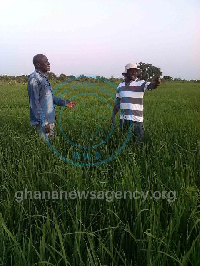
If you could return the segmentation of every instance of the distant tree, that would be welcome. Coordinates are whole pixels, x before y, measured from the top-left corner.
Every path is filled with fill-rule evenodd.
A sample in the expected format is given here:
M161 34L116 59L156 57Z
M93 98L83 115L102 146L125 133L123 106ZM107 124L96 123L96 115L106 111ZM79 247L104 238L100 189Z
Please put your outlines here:
M60 73L60 77L59 75L58 80L62 82L66 80L67 78L67 76L66 75L62 73L61 75Z
M77 81L81 81L82 82L86 81L87 77L83 74L82 74L75 80Z
M160 77L162 74L161 69L157 67L156 67L151 64L140 62L138 65L138 66L141 70L141 72L139 76L138 77L143 80L148 80L148 81L153 79L157 77Z
M182 81L181 78L174 78L174 82L181 82Z
M200 83L200 80L189 80L189 82L196 83Z
M72 75L70 75L66 77L68 80L73 80L71 81L75 80L76 77Z
M16 76L15 79L18 83L27 83L28 81L28 75L22 75L20 76Z
M96 76L95 83L99 83L103 82L107 80L104 76Z
M12 78L11 76L3 75L1 77L1 81L5 82L9 82L13 79Z
M166 81L173 81L173 78L170 76L163 76L163 80Z
M57 80L57 76L52 72L47 72L48 79L55 81Z

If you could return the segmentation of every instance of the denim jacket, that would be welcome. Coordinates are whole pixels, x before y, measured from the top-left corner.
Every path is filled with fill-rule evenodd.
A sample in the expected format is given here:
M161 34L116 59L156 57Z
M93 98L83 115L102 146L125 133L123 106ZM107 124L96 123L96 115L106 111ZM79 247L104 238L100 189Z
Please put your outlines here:
M30 106L30 121L31 125L41 125L43 126L48 123L55 123L56 118L55 117L55 105L64 106L70 101L55 97L52 91L52 87L46 75L35 69L35 71L30 75L28 83L29 104Z

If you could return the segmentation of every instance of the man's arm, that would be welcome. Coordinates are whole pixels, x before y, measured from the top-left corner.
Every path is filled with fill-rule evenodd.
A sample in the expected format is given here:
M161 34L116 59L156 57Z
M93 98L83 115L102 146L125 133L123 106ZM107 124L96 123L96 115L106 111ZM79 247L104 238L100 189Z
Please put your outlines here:
M37 125L41 124L41 120L42 108L40 104L39 98L40 92L40 88L38 83L36 79L35 78L31 78L33 79L30 79L28 85L29 101L31 110L34 117L31 118L35 120L34 121L35 125Z
M118 112L120 108L120 102L121 98L120 91L121 93L120 88L120 84L117 88L116 98L113 110L112 118L111 119L111 123L114 123L115 117L115 116Z
M114 105L113 112L111 120L111 123L113 123L115 118L115 116L118 112L120 108L120 98L116 98L115 104Z
M152 90L157 88L161 83L161 79L159 77L157 78L147 86L147 90L151 91Z
M73 107L77 104L76 103L69 100L64 100L64 99L53 96L53 103L58 106L67 106L69 108L75 108Z

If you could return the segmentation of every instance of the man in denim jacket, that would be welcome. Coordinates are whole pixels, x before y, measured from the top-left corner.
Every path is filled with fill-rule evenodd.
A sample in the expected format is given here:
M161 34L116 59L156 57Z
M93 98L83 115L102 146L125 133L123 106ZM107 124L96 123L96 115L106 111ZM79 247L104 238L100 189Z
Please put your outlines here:
M35 71L30 75L28 83L28 89L30 109L30 122L32 126L36 126L37 132L39 137L45 139L47 135L48 138L54 139L54 133L55 119L56 121L55 114L55 109L54 105L65 106L69 108L73 108L76 104L74 102L55 97L52 92L52 88L50 83L46 74L50 69L50 64L47 57L42 54L38 54L33 57L33 63L35 67Z

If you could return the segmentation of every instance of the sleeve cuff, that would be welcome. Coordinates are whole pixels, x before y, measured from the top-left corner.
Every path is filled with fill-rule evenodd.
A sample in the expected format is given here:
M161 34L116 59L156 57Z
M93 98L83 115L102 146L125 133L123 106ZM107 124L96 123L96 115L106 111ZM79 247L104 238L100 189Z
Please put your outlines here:
M65 100L65 105L71 101L69 100Z

